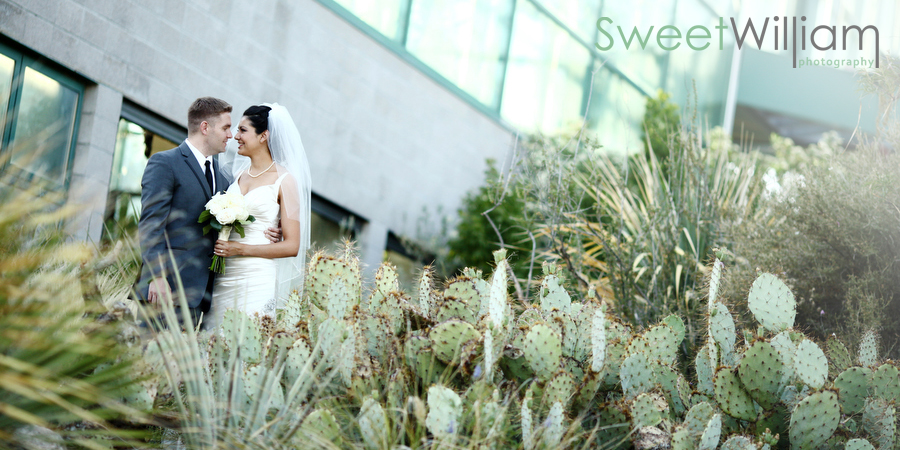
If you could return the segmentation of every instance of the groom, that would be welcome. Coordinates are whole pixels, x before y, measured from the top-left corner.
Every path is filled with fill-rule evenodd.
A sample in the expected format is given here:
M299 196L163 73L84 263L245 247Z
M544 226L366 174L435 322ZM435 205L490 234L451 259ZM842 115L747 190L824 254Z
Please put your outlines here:
M216 233L202 234L203 225L196 221L213 193L226 189L231 181L219 169L219 164L214 156L225 151L227 142L231 137L231 104L213 97L201 97L192 103L188 112L188 138L176 148L154 154L149 159L141 181L141 216L139 222L139 237L143 264L137 289L139 297L151 303L171 302L176 291L178 273L195 326L201 313L209 311L214 275L209 269L216 237Z

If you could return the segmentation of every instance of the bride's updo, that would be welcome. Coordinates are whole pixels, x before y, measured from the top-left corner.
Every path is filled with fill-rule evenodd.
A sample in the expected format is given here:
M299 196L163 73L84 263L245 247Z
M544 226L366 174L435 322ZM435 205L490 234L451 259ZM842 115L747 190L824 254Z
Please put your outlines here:
M248 108L244 111L243 116L247 117L257 134L260 134L268 130L268 117L271 107L262 105L255 105Z

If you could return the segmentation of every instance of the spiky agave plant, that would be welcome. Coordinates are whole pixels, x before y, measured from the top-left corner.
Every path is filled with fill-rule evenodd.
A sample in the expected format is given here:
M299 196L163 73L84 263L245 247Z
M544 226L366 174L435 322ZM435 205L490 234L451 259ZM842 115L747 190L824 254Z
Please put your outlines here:
M114 327L97 326L89 309L97 304L83 302L79 281L80 273L91 266L91 252L82 244L65 243L66 234L60 225L75 209L60 206L52 195L40 195L35 191L9 187L0 181L0 288L0 448L26 439L33 444L43 436L47 439L61 439L82 446L96 448L100 446L98 439L108 439L128 445L130 434L115 428L113 419L124 418L139 422L146 421L145 415L118 400L134 381L126 375L130 361L118 352ZM34 426L48 428L53 432L33 433Z

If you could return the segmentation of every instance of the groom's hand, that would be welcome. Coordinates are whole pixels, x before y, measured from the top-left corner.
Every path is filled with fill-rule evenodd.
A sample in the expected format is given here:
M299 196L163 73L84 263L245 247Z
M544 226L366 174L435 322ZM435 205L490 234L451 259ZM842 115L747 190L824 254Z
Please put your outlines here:
M171 290L165 277L157 277L152 280L149 286L148 293L148 301L152 304L162 302L164 301L169 302L171 301Z
M282 239L282 229L279 227L271 227L266 229L265 233L266 237L270 240L271 243L279 243Z

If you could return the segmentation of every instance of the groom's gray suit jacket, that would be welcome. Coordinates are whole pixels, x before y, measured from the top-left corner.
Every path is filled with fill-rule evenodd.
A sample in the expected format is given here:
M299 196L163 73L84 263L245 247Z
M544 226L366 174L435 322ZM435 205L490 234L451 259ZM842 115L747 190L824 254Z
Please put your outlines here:
M204 236L202 230L204 226L196 221L212 195L203 171L186 142L176 148L158 153L150 156L142 178L141 204L142 208L139 224L139 237L143 264L137 290L139 297L146 299L150 280L156 276L165 276L177 296L176 270L179 275L190 308L198 308L206 291L210 276L209 268L217 235L215 230ZM220 171L218 161L213 157L213 169L217 190L224 191L230 182Z

